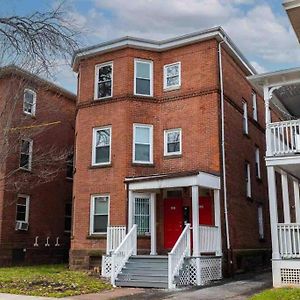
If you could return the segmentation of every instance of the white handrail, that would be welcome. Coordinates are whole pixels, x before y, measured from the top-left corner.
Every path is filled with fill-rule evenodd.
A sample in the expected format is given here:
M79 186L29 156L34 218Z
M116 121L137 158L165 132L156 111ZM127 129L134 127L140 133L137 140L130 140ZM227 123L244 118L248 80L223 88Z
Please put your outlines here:
M186 224L186 225L180 236L177 241L172 250L168 255L168 288L171 289L175 288L174 280L175 276L179 274L179 271L184 261L184 257L190 256L191 252L191 247L190 228L190 224Z
M115 281L118 275L128 260L131 255L136 255L137 251L137 226L135 223L133 226L121 243L117 248L112 254L111 265L111 283L114 287Z
M107 243L106 254L108 255L112 252L118 247L125 237L126 235L126 226L108 226L107 229Z
M300 224L296 223L287 224L285 223L279 223L277 227L278 227L278 232L279 246L280 254L282 258L300 258Z

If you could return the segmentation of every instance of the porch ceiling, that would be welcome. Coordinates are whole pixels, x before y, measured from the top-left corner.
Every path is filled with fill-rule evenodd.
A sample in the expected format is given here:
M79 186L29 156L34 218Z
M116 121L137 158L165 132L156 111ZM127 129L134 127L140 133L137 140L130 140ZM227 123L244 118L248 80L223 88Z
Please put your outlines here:
M299 41L300 41L300 1L298 0L286 0L282 3L285 8L291 23L297 36Z

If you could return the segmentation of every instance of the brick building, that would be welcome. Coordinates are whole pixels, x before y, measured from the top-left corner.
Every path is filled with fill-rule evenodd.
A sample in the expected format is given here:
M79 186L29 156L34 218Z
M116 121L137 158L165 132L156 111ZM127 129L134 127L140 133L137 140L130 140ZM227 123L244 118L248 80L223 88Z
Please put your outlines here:
M1 118L0 186L0 265L60 262L67 259L70 245L71 215L72 205L72 151L74 139L75 102L76 96L68 91L14 66L9 66L0 69L0 104Z
M182 266L182 257L191 257L203 259L216 258L217 264L222 260L225 272L245 270L268 262L270 247L270 237L266 171L263 158L265 151L264 104L262 99L245 78L256 73L221 27L208 30L163 41L156 41L127 37L83 49L75 54L72 67L78 74L78 90L76 128L76 167L73 190L74 208L70 262L71 268L87 268L99 264L101 255L108 254L103 258L115 257L114 264L122 251L114 256L114 252L119 244L111 235L120 236L122 241L125 230L132 247L128 255L137 254L152 254L143 258L144 267L150 258L179 250L174 246L176 242L184 248L178 261L171 255L177 264L164 278L157 278L162 284L155 285L154 278L146 278L150 286L173 286ZM131 284L122 277L122 268L127 258L117 266L112 282L121 285L140 285L133 275ZM201 284L201 276L199 271L196 284ZM165 256L158 256L164 266Z

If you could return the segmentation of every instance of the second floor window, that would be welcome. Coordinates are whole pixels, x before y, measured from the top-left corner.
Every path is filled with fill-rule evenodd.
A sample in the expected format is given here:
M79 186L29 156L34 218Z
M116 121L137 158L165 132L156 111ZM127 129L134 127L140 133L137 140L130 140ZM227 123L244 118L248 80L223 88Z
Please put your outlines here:
M133 129L134 129L133 136L133 162L138 163L153 163L153 125L134 124Z
M247 103L245 102L243 102L243 132L244 134L248 134L248 118Z
M260 151L258 147L256 147L255 150L255 165L256 177L260 179L261 177L260 162Z
M145 60L135 59L134 64L134 93L135 95L148 96L153 96L153 63L154 62Z
M24 91L23 108L23 112L26 114L33 116L35 115L36 107L36 92L33 92L35 91L29 89L25 89Z
M181 84L181 66L180 62L176 62L178 63L175 63L167 65L164 66L164 89L172 89L179 88Z
M95 99L101 99L105 98L112 97L113 93L112 88L113 90L113 62L108 62L110 63L106 63L99 65L96 66L96 71L95 92Z
M258 117L257 104L257 94L254 92L252 92L252 97L253 113L253 119L256 121L258 121Z
M21 149L20 162L19 167L26 170L31 170L32 158L32 153L33 141L29 139L23 139L21 142Z
M165 156L174 155L180 155L182 152L181 132L181 129L180 128L176 129L164 130L164 154Z
M29 219L29 204L30 196L28 195L18 195L18 197L16 207L16 221L19 222L28 223Z
M251 177L250 164L247 162L245 162L245 175L246 191L246 196L249 198L251 198Z
M95 165L99 165L110 164L111 160L111 127L104 127L102 128L94 128L93 133L93 143L92 160L92 164Z

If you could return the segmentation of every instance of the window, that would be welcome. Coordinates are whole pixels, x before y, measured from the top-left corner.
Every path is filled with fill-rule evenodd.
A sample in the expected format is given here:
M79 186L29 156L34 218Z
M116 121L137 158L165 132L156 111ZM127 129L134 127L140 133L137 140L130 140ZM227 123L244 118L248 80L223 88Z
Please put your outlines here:
M67 162L66 177L70 179L74 178L73 177L73 153L71 154L69 154L67 158Z
M263 211L263 207L264 206L260 205L258 207L258 221L259 235L259 239L264 239L264 220Z
M95 73L95 99L101 99L105 98L112 97L113 93L113 65L112 61L107 63L101 64L96 66Z
M246 102L243 102L243 132L244 134L248 134L248 119L247 104Z
M257 94L254 92L252 92L252 96L253 112L253 119L256 121L258 121L258 117L257 104Z
M71 228L72 214L72 204L73 203L69 202L65 204L65 220L64 231L67 232L71 232Z
M151 125L134 124L133 127L134 132L133 135L133 162L136 163L153 163L153 126Z
M135 59L134 64L134 93L135 95L148 96L152 96L153 94L153 62L144 60Z
M169 64L164 66L164 89L175 89L180 87L181 85L181 63L179 62L171 64Z
M36 105L36 92L33 92L35 91L29 89L25 89L24 91L23 108L23 112L26 114L33 116L35 115Z
M150 233L150 199L148 198L135 198L134 213L134 220L136 225L137 223L137 231L138 235L149 235Z
M23 139L21 142L21 149L20 164L20 168L27 170L31 170L32 156L32 151L33 141L29 139Z
M260 162L260 151L258 147L256 147L255 150L255 167L256 177L260 179L261 177Z
M111 162L111 127L105 127L101 128L94 128L93 133L93 144L92 159L93 165L101 165L110 164Z
M28 223L29 219L29 204L30 196L28 195L18 195L18 197L16 207L16 221L19 222Z
M91 198L90 229L90 233L93 234L102 234L107 232L107 228L109 220L109 196L107 195L93 195Z
M165 156L174 155L180 155L182 152L182 133L181 129L173 129L169 130L165 130L164 133L164 154Z
M247 162L245 162L245 171L246 187L246 196L250 198L251 198L251 181L250 164Z

